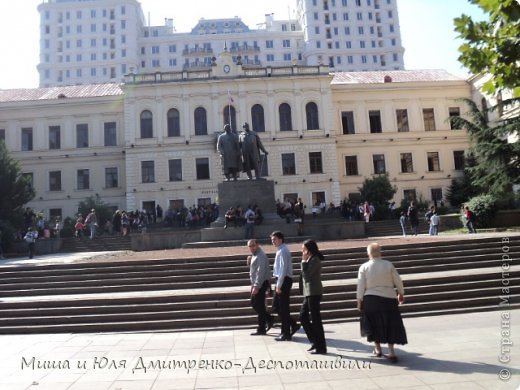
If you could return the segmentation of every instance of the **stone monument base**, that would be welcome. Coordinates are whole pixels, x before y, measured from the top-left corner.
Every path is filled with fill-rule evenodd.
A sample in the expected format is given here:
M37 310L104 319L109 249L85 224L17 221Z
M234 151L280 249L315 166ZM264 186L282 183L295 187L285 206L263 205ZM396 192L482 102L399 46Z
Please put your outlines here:
M261 211L264 218L264 224L270 221L279 218L276 213L276 206L274 190L274 182L271 180L238 180L236 181L227 181L218 184L219 218L211 224L211 227L220 227L224 226L225 220L224 216L226 211L231 207L236 207L240 206L244 212L247 210L248 205L254 206L258 206Z

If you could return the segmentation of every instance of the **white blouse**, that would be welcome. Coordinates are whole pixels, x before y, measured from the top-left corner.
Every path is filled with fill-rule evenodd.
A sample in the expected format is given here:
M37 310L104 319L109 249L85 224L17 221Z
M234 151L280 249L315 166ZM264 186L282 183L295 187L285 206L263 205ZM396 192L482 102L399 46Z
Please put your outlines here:
M363 300L363 295L375 295L390 298L396 298L396 289L399 294L404 295L404 287L400 276L394 266L390 261L379 259L372 259L361 265L358 272L357 293L357 300Z

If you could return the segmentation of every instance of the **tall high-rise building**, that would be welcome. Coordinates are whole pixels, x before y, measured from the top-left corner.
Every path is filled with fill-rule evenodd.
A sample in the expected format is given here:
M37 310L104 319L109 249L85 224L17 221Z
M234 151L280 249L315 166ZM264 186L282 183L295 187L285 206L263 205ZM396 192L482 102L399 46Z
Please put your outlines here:
M214 65L214 60L224 51L231 53L235 63L250 67L312 65L327 64L331 71L355 71L398 70L404 67L396 0L296 0L297 10L295 18L277 21L272 14L265 15L264 23L252 30L238 17L222 19L200 19L190 32L176 33L171 19L165 19L164 26L147 26L140 3L136 0L45 0L38 8L40 15L40 62L38 66L41 87L110 82L120 82L125 74L176 71L187 69L206 69Z

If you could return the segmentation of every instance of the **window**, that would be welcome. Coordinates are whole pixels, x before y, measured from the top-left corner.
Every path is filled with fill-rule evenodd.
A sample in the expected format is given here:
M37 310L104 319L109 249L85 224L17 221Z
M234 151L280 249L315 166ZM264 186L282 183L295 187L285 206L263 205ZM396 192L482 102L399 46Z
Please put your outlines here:
M400 155L401 169L401 173L412 173L413 171L413 166L412 153L401 153Z
M357 156L345 156L345 171L347 176L356 176L358 175L358 171Z
M414 189L410 189L408 190L404 190L403 192L404 198L407 202L414 201L417 199L416 190Z
M49 149L60 149L61 147L61 131L60 126L50 126L49 129Z
M90 174L89 169L79 169L81 170L77 170L77 189L80 190L85 190L90 189Z
M168 137L179 137L180 135L180 117L179 112L177 109L173 108L168 111L167 116L167 125Z
M309 102L306 106L306 112L307 130L315 130L319 129L319 125L318 110L317 104L313 102Z
M28 190L32 190L34 187L34 177L33 173L29 173L25 172L23 174L22 172L22 177L27 181L26 184Z
M322 154L321 152L310 152L309 155L309 159L310 173L313 174L318 174L323 173L323 169Z
M196 161L196 176L197 180L206 180L210 179L209 160L208 158L197 158Z
M223 114L223 125L228 124L230 124L232 130L233 129L237 129L236 120L236 111L234 107L229 104L224 107Z
M273 42L272 40L267 40L266 43L266 48L272 48L274 47Z
M141 164L141 169L142 183L151 183L155 182L155 174L154 161L142 161Z
M282 103L279 107L280 132L281 131L289 131L293 130L292 128L292 124L291 107L286 103Z
M442 192L442 188L432 188L431 191L431 198L432 202L442 201L443 197Z
M52 221L56 221L56 219L58 219L63 220L62 215L62 209L60 208L50 208L49 211L49 220Z
M373 156L373 160L374 174L386 174L385 158L383 154L376 154L374 155Z
M169 173L169 181L182 181L182 160L180 159L172 159L168 161Z
M105 168L105 188L116 188L119 186L118 179L118 169L115 167L107 167L109 168Z
M141 112L140 117L140 126L141 138L152 138L153 136L153 116L150 110L145 110Z
M104 146L116 146L117 142L116 122L105 122L104 125Z
M282 175L296 175L295 153L282 153L281 157L282 165Z
M427 156L428 170L430 172L436 171L440 171L439 154L438 152L427 152Z
M195 109L194 114L195 131L195 135L207 135L207 120L206 111L203 107L199 107Z
M457 170L463 170L465 164L464 151L453 151L454 165L454 169Z
M449 107L450 126L450 129L453 130L458 130L458 129L453 122L452 120L451 122L451 118L456 117L460 117L460 108L458 107Z
M436 129L435 127L434 110L433 108L426 108L428 109L423 109L423 116L425 131L435 131Z
M342 123L343 134L355 134L354 117L353 111L345 111L341 113L341 117Z
M5 129L0 129L0 140L3 140L5 143Z
M265 126L264 111L263 106L259 104L256 104L252 106L251 110L252 126L252 130L256 132L265 132Z
M49 173L49 191L60 191L62 190L61 177L61 171L52 171L50 172Z
M370 132L373 133L381 133L382 131L381 120L380 111L378 110L370 110L369 112Z
M24 151L32 151L33 149L33 129L31 128L22 128L21 131L21 150Z
M77 124L76 127L76 147L79 148L85 148L89 147L89 139L88 128L88 124Z
M396 111L397 125L398 132L409 132L409 125L408 121L407 110L405 109L397 109Z

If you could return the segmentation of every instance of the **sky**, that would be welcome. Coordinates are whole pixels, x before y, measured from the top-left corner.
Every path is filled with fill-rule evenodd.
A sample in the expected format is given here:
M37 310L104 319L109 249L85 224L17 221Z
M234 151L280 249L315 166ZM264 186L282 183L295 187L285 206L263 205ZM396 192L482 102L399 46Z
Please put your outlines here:
M483 19L484 15L477 6L472 4L467 0L393 0L398 2L398 9L402 42L405 49L405 69L444 69L458 76L465 77L469 74L457 61L459 45L463 42L456 38L456 34L453 30L453 18L465 13L477 20ZM37 7L43 0L0 0L0 89L29 88L37 88L39 80L37 66L39 59L39 16ZM286 19L290 15L294 15L296 0L194 0L194 7L179 6L180 0L140 0L146 17L154 25L164 25L164 18L173 18L175 28L179 32L190 31L200 18L208 19L239 16L253 30L258 24L264 22L265 14L274 13L275 19Z

